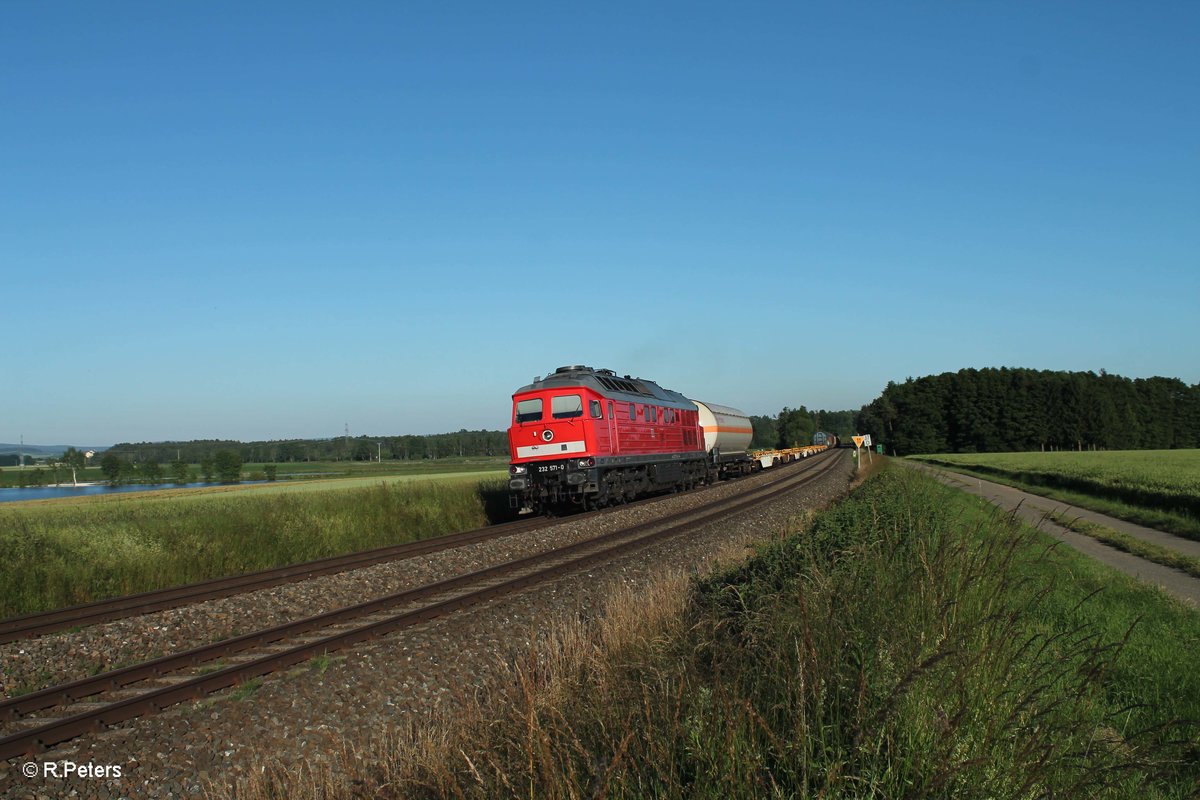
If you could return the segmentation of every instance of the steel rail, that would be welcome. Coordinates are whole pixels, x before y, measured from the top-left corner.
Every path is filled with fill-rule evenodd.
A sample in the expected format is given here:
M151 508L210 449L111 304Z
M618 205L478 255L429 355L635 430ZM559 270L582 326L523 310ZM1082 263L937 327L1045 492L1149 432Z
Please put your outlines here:
M522 520L305 562L182 585L0 620L0 644L78 626L88 625L167 609L211 599L220 598L350 570L378 563L409 558L542 527L553 523L544 519Z
M841 459L817 458L805 463L813 466L752 490L749 497L728 498L560 548L265 630L11 699L0 702L0 716L11 719L35 711L59 706L238 652L312 631L496 578L542 563L576 556L565 562L388 618L177 683L0 738L0 760L37 752L79 735L232 686L243 681L282 669L321 653L333 651L479 603L602 562L766 502L826 474Z

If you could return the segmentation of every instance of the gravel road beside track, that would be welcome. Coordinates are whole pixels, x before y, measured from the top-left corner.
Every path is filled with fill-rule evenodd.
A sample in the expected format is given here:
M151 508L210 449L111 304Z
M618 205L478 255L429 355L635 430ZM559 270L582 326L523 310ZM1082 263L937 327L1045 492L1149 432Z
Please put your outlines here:
M121 779L27 779L20 774L21 760L0 765L0 797L195 797L207 780L226 786L266 759L289 765L320 759L348 741L374 741L405 718L424 717L508 674L508 666L529 652L532 642L563 614L587 619L615 581L642 586L664 567L695 567L728 543L762 538L779 532L797 517L824 505L845 490L852 471L852 461L839 451L840 466L824 477L792 492L758 511L666 541L609 565L559 579L553 583L354 648L265 679L247 698L235 690L61 746L34 760L40 764L53 759L123 766ZM120 664L276 624L565 544L694 506L703 499L739 493L777 478L780 471L770 470L751 478L603 515L564 519L563 524L453 550L274 588L0 647L6 685L45 685L96 672L97 664Z
M1013 511L1030 524L1090 557L1137 579L1158 586L1169 594L1195 607L1200 606L1200 580L1180 570L1158 564L1110 546L1092 537L1073 531L1050 520L1047 515L1056 511L1117 530L1148 542L1189 555L1200 555L1200 544L1096 512L990 481L903 459L894 459L905 466L926 472L947 485L984 498L1005 511Z

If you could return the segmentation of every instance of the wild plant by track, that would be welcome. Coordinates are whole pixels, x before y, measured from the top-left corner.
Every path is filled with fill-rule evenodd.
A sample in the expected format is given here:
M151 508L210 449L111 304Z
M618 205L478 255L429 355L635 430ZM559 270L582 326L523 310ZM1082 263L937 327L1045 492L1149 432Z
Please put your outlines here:
M841 452L805 461L800 469L784 468L780 477L745 494L711 501L694 508L538 554L322 614L0 702L0 719L10 720L10 733L0 739L0 760L38 752L75 737L226 688L328 652L334 651L599 564L675 535L756 507L822 476L844 458ZM205 670L200 665L221 660L237 662ZM55 717L32 716L56 708ZM107 692L105 702L85 702Z

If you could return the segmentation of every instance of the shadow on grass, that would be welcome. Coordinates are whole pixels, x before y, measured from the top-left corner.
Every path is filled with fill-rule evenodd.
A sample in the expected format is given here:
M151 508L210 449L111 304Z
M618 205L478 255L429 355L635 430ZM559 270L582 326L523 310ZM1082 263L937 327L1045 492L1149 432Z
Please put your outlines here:
M478 497L489 524L497 524L512 521L518 518L517 509L509 507L509 492L506 481L500 480L481 482L476 491Z

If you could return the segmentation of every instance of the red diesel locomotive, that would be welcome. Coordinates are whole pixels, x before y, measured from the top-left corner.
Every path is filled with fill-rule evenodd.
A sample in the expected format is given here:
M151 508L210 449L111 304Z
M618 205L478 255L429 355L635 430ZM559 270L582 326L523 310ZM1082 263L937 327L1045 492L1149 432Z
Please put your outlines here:
M515 392L513 396L512 424L509 429L511 505L523 512L546 511L562 507L592 508L628 501L644 493L673 489L683 490L715 480L725 473L748 470L752 465L746 450L753 435L749 418L735 409L691 401L679 393L661 387L651 381L582 366L568 366Z

